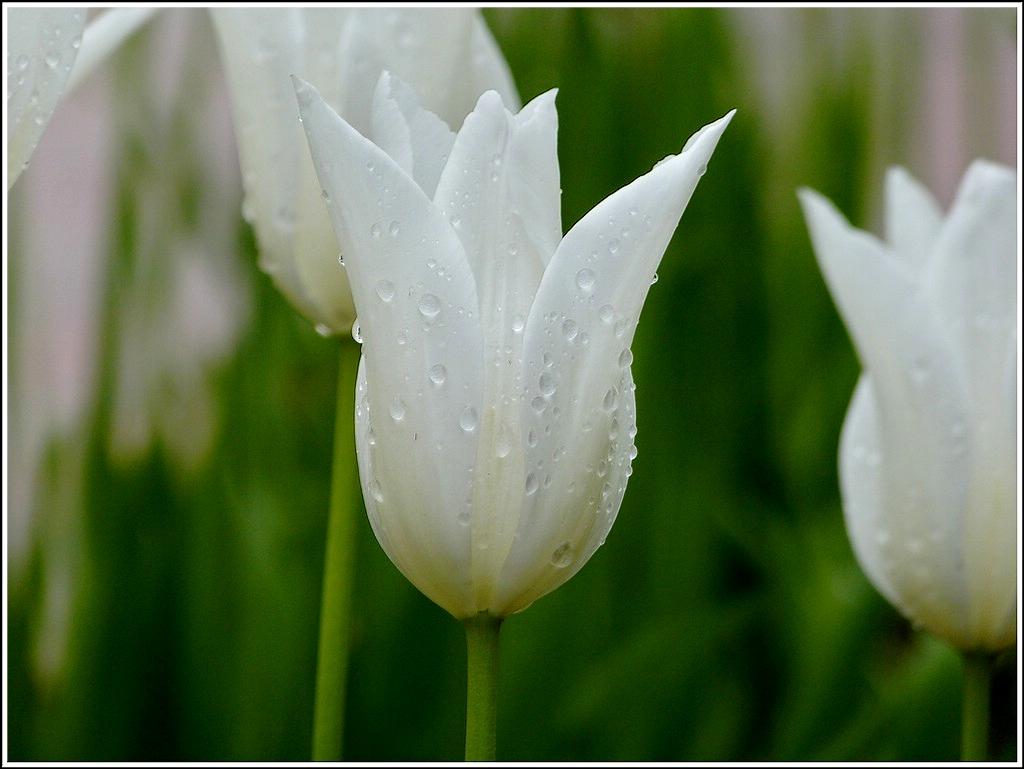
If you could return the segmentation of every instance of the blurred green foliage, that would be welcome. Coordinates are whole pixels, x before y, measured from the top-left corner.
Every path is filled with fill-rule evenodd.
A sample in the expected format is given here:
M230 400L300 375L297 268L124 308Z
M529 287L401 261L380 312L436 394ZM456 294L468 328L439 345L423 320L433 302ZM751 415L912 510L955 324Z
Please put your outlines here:
M788 123L790 144L779 146L751 77L757 66L728 11L693 9L499 8L485 11L525 100L557 86L564 229L600 200L678 149L692 132L734 108L738 110L693 198L651 289L634 344L639 454L621 512L607 542L576 577L503 626L497 755L506 761L949 761L959 754L960 670L956 653L913 629L871 588L853 559L843 526L835 471L839 429L860 368L814 262L794 192L800 184L823 191L855 224L874 226L881 166L899 162L915 139L897 124L879 151L875 49L854 45L842 68L807 60L818 82ZM222 420L210 457L198 472L184 477L158 442L142 459L125 465L111 461L111 376L117 361L105 344L98 393L84 428L51 443L39 473L33 557L8 591L8 749L11 760L304 760L309 757L320 587L331 458L338 341L319 338L257 270L251 231L239 221L237 246L254 291L250 320L231 359L214 380ZM461 625L418 593L386 559L360 515L345 758L357 761L459 760L463 752L465 649ZM74 599L62 675L50 680L36 674L45 570L55 557L74 570ZM104 340L116 333L124 272L134 269L132 183L141 150L127 140L121 158L122 202L105 308ZM993 703L993 756L1006 760L1016 756L1017 668L1012 659L997 674ZM833 20L828 10L790 10L805 44ZM65 555L48 555L49 532L78 530ZM182 217L196 209L197 191L183 190ZM168 140L160 151L188 152Z

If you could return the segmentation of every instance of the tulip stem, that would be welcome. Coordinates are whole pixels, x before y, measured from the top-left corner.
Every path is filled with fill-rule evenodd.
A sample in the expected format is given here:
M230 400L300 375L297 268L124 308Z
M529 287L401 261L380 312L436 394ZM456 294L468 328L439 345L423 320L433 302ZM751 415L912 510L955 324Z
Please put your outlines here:
M330 498L322 589L312 751L313 761L339 761L342 757L347 670L348 663L356 513L360 506L358 472L356 461L354 436L355 381L361 347L346 338L341 344Z
M467 705L465 761L495 761L496 755L497 694L499 635L502 619L490 615L485 612L464 620L467 643Z
M990 696L993 656L982 652L965 652L963 656L964 674L964 690L962 720L962 736L961 757L963 761L985 761L987 757Z

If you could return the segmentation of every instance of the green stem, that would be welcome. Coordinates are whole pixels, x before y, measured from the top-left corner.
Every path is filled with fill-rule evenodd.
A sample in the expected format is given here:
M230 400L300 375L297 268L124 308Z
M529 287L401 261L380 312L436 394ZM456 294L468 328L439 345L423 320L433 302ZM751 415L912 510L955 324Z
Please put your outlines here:
M322 590L312 752L313 761L339 761L342 757L347 670L348 666L352 585L354 569L354 543L357 515L360 505L358 470L356 461L354 435L355 381L360 352L360 346L346 339L341 344L330 502Z
M963 761L985 761L987 757L989 718L989 706L993 656L982 652L963 652L964 684L961 757Z
M467 643L467 705L465 761L494 761L496 754L497 694L499 635L502 619L481 613L464 621Z

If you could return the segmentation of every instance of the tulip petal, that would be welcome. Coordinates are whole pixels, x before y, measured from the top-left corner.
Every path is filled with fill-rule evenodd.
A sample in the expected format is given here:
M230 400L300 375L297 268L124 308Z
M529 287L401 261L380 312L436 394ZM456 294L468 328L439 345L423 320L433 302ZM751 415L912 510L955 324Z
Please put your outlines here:
M259 246L260 268L271 276L276 286L307 318L314 319L323 333L348 333L354 314L347 276L337 265L336 243L297 116L290 74L313 78L324 73L308 71L331 54L325 41L332 27L337 35L340 16L331 24L309 25L302 10L287 8L214 8L211 12L222 50L227 75L231 88L232 110L236 124L245 198L242 213L254 228ZM317 51L309 39L310 28L318 30Z
M476 8L457 8L365 8L353 10L344 31L342 47L343 56L336 70L344 74L344 91L337 103L338 111L361 133L369 135L372 100L379 73L385 69L401 80L415 85L420 103L456 131L481 92L489 88L498 88L502 94L517 100L515 87L497 45L487 46L489 35Z
M557 137L557 120L553 90L536 98L517 115L510 114L495 91L482 94L474 111L467 117L456 138L434 196L434 206L448 219L464 246L474 275L485 342L483 359L484 385L478 464L489 468L487 474L476 479L473 530L474 548L473 578L479 608L489 608L496 579L515 533L521 505L524 476L520 408L522 344L526 318L547 261L561 238Z
M942 225L942 213L930 192L901 167L893 167L887 171L885 196L886 206L886 240L900 258L904 260L910 270L919 275L923 275Z
M925 289L953 343L952 349L969 382L973 409L969 435L973 467L967 512L965 552L972 613L969 626L989 636L978 641L989 644L1005 633L1007 607L1017 596L1008 587L1014 582L1016 565L1016 521L1001 512L1014 506L1016 454L1005 449L1008 444L1016 444L1016 422L1007 418L1016 399L1007 400L1004 382L1008 356L1008 342L1015 340L1018 308L1017 175L1012 169L984 161L975 161L967 171L937 243Z
M465 604L469 581L469 518L481 404L483 344L473 276L460 241L417 184L382 150L358 133L334 112L310 85L297 80L296 93L312 153L351 278L354 302L364 329L360 408L366 412L359 422L357 445L367 512L389 556L423 593L456 616L469 616L475 609Z
M449 156L455 135L443 121L432 113L422 108L412 87L385 72L380 77L374 100L372 130L368 137L389 155L420 187L428 198L432 198L443 168Z
M522 423L527 434L526 465L528 488L532 477L541 484L536 493L528 495L501 583L533 587L518 593L523 600L533 600L567 580L584 564L609 531L622 498L633 452L633 402L630 343L653 276L690 197L733 113L702 129L681 154L664 160L650 172L604 200L570 229L547 266L526 324ZM577 499L587 512L564 513L565 499ZM590 433L583 440L570 440L578 433ZM518 599L511 610L523 608Z
M40 140L48 122L66 87L81 41L86 19L85 8L59 8L15 7L8 12L8 90L7 103L8 125L8 190L27 166Z
M968 601L963 584L964 553L961 548L966 524L964 518L972 464L971 416L965 372L950 352L951 346L924 291L906 265L869 234L853 229L828 200L806 189L799 195L821 269L873 385L884 492L884 507L871 512L858 503L856 515L865 515L877 522L877 534L891 545L882 556L888 568L888 582L907 614L947 638L955 637L958 628L966 626ZM840 459L843 473L856 466L852 455L862 451L849 440L843 446L851 455ZM841 478L845 494L854 494L858 480ZM854 435L867 433L867 428L851 428ZM949 568L934 569L938 562Z

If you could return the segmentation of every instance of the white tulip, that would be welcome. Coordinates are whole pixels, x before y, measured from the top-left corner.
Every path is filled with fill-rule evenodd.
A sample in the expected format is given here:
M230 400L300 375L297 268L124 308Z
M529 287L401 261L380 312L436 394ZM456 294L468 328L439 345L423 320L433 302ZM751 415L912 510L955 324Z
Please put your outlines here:
M346 273L339 265L339 252L301 128L295 118L294 92L289 76L299 76L317 86L329 103L362 132L369 130L370 101L380 73L387 68L413 85L426 105L447 120L460 123L483 91L496 88L510 102L518 99L508 67L477 9L469 8L304 8L222 8L212 10L230 88L246 197L243 212L256 231L261 268L271 276L279 290L324 334L348 333L355 315Z
M494 91L483 94L457 134L419 105L411 88L385 73L373 98L372 142L334 112L308 83L296 83L300 112L349 273L363 341L357 393L356 442L363 491L372 528L386 553L413 585L460 620L485 612L500 618L520 610L572 577L604 540L618 512L634 455L635 414L630 345L654 273L731 113L695 134L683 150L598 205L562 238L555 91L543 94L513 115Z
M979 160L969 168L949 214L944 218L933 197L902 168L891 169L886 180L886 243L850 226L830 202L808 189L799 192L817 259L864 368L841 431L839 471L846 525L857 559L876 588L909 619L962 650L997 651L1016 642L1018 514L1016 504L1016 413L1018 245L1017 176L1012 169Z

